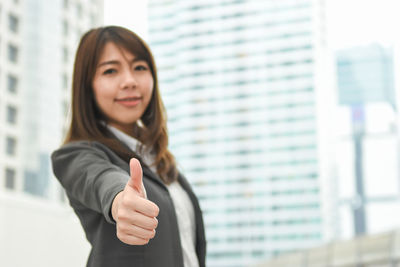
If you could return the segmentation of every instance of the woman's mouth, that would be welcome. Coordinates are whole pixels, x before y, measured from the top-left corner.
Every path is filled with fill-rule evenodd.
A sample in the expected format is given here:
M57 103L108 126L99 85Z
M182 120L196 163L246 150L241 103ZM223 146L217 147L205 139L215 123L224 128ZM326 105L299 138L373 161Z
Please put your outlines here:
M126 107L133 107L137 105L141 102L142 98L140 97L126 97L128 98L123 98L115 99L115 103L116 102Z

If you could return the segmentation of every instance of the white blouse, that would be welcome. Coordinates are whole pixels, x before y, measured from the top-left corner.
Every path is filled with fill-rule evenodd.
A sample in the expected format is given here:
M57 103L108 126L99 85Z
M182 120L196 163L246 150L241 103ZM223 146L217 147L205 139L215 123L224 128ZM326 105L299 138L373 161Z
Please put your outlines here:
M193 205L186 191L181 187L180 183L176 181L165 187L167 187L173 202L177 219L180 237L183 258L185 267L198 267L199 265L197 255L195 251L196 233L194 210ZM128 135L114 127L107 124L108 129L121 141L127 145L131 150L137 152L140 142L136 139ZM143 161L149 166L152 171L156 173L156 169L154 165L154 155L148 153L141 154Z

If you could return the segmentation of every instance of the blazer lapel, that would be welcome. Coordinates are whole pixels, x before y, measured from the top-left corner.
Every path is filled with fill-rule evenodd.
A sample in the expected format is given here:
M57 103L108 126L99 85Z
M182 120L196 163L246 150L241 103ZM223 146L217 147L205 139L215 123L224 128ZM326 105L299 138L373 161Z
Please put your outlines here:
M140 156L127 145L116 137L112 132L109 133L116 139L120 141L120 143L134 155L136 155L136 157L139 161L142 167L143 172L143 176L144 175L160 185L160 186L166 190L168 190L167 188L160 178L152 171L150 169L143 161ZM130 172L129 162L126 166L126 170L127 170L129 174Z
M148 166L142 163L142 165L143 175L155 182L157 183L163 188L168 191L167 187L166 186L158 176L153 171L152 172Z

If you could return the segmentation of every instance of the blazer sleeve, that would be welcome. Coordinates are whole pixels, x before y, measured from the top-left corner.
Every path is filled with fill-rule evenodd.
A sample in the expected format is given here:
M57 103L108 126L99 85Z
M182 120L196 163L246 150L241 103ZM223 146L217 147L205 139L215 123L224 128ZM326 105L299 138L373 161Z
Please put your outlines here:
M117 166L111 163L104 151L97 147L92 146L90 142L78 142L67 144L52 153L51 158L52 162L53 172L64 188L69 196L77 200L83 205L93 210L103 214L106 220L110 223L115 223L111 215L111 205L116 194L123 190L130 177L128 173Z

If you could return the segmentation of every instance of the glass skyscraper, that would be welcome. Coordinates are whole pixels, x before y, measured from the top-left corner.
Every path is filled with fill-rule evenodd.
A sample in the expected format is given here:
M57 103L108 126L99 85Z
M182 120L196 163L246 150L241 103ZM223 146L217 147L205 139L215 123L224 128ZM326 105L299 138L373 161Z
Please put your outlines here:
M149 0L149 40L158 65L160 86L167 110L171 149L176 156L181 169L191 182L199 198L204 212L208 245L208 266L245 266L281 253L314 246L332 238L335 231L334 187L330 156L330 112L335 102L331 73L331 63L325 55L325 30L324 1L304 0L219 0L192 1L188 0Z
M390 47L386 47L376 44L362 47L355 47L347 49L343 49L337 52L337 72L339 95L339 104L349 106L364 105L368 103L385 102L392 105L395 109L396 101L394 83L394 48Z

